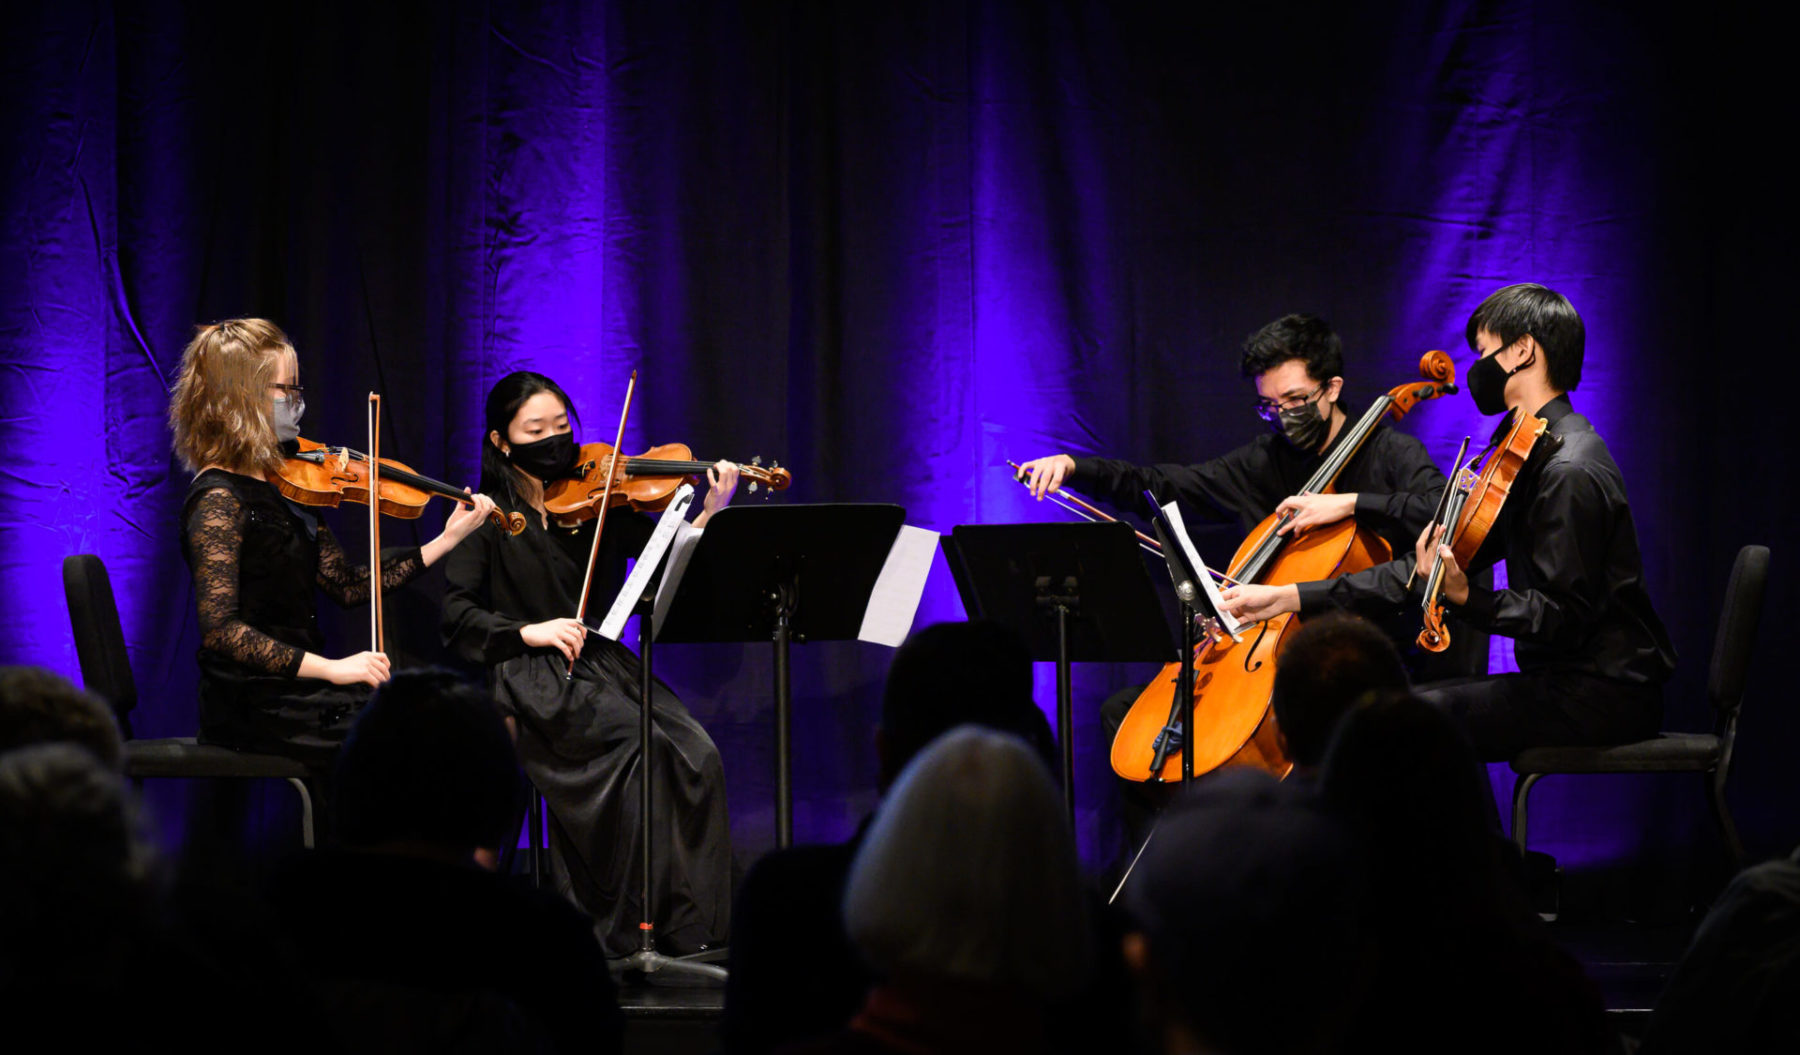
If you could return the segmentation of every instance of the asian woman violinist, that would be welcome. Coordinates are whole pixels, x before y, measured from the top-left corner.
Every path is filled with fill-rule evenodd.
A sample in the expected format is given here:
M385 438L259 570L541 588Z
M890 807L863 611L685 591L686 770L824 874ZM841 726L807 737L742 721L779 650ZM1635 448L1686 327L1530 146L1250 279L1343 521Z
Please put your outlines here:
M391 671L386 654L368 651L327 659L315 614L316 590L345 607L369 602L369 569L350 562L330 530L313 512L290 502L264 476L283 461L282 444L296 440L304 405L295 350L283 331L265 319L240 318L202 326L186 348L169 410L176 454L195 474L182 509L183 552L192 572L201 635L200 738L208 742L297 758L321 770L329 767L356 711ZM441 534L424 546L385 552L382 563L383 590L399 587L442 558L486 519L494 504L478 494L470 506L453 509Z
M592 519L573 529L558 526L544 511L544 485L570 474L579 456L571 425L575 412L564 390L545 375L520 371L500 379L487 397L480 486L505 510L525 513L527 530L506 541L494 527L478 529L474 543L452 555L441 626L446 641L462 658L488 666L496 698L514 723L523 767L548 804L552 876L558 890L595 918L595 931L610 958L628 955L638 949L640 844L639 660L620 643L587 632L576 614L596 526ZM659 680L653 688L654 804L659 815L651 826L657 933L664 952L687 954L723 943L729 932L731 854L724 776L718 752L707 732ZM624 583L626 561L639 553L654 527L650 517L617 508L607 514L591 595L603 610ZM708 471L709 486L696 528L729 503L738 479L737 467L722 461Z

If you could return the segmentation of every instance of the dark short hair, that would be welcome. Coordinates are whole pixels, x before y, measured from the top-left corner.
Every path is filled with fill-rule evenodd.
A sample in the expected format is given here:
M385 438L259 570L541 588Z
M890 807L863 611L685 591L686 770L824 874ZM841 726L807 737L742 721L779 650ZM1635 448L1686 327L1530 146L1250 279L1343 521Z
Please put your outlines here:
M1409 873L1409 879L1424 883L1447 876L1481 876L1491 864L1490 813L1491 794L1485 772L1460 725L1438 707L1405 693L1372 693L1343 717L1327 750L1320 783L1324 799L1357 825L1373 858L1384 871Z
M1256 1055L1288 1051L1331 1050L1358 991L1357 976L1369 959L1365 866L1350 829L1301 789L1250 767L1226 767L1196 781L1168 806L1124 889L1126 909L1148 947L1148 993L1162 1014L1183 1020L1208 1049Z
M1549 383L1559 391L1574 391L1580 383L1584 357L1585 329L1581 318L1567 297L1540 284L1522 283L1498 289L1482 301L1468 320L1465 335L1469 347L1476 350L1478 334L1483 331L1493 333L1500 341L1503 349L1526 335L1532 336L1544 354Z
M496 431L503 437L507 437L510 424L524 403L539 393L548 392L556 396L573 422L578 425L579 418L574 405L566 393L555 381L543 374L531 371L515 371L497 381L487 396L484 416L485 426L481 439L480 491L489 495L515 494L515 470L505 455L489 438Z
M0 667L0 752L36 743L67 742L86 748L110 768L119 769L122 758L122 743L117 721L110 708L99 698L75 687L71 682L43 668L24 666Z
M1342 341L1325 320L1311 314L1297 313L1283 316L1250 335L1244 342L1241 369L1243 376L1253 378L1288 361L1301 360L1313 381L1324 382L1343 374Z
M1410 686L1403 663L1392 641L1371 623L1346 613L1331 613L1307 621L1287 639L1280 653L1270 701L1291 758L1297 765L1316 766L1322 762L1333 731L1345 713L1367 692L1382 690L1404 691Z
M119 954L135 929L149 921L164 875L122 776L79 745L59 741L22 746L0 754L0 990L26 982L94 984L96 966Z
M896 652L889 669L881 713L884 752L881 785L886 788L912 758L943 733L962 724L974 724L1020 736L1057 773L1055 742L1047 722L1032 698L1033 666L1028 647L1011 629L989 620L935 623L912 634Z
M512 834L523 805L524 785L509 732L489 695L443 669L400 672L377 691L354 725L337 762L337 809L341 839L347 847L367 847L390 843L417 843L459 852L498 847Z

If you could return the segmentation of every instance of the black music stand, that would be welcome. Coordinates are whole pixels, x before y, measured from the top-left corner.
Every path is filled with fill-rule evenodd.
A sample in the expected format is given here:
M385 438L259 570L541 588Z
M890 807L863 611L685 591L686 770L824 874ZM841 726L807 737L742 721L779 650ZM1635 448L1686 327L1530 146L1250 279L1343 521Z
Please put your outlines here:
M789 650L792 642L857 640L875 584L904 522L904 508L889 504L804 504L729 507L714 514L682 573L655 639L664 643L771 641L774 652L777 787L776 822L778 847L792 843Z
M659 953L655 946L651 824L653 776L652 725L654 679L652 671L653 605L661 573L652 576L633 610L639 619L640 699L640 783L641 895L640 946L637 951L609 964L610 968L620 971L636 970L646 975L662 971L684 972L720 980L727 978L727 970L703 961L721 956L724 950L709 950L684 957L672 957Z
M1169 662L1178 655L1134 534L1128 523L1041 523L957 526L941 543L969 617L990 619L1014 629L1027 643L1034 660L1057 663L1057 734L1061 747L1064 797L1072 818L1074 807L1073 771L1072 662Z

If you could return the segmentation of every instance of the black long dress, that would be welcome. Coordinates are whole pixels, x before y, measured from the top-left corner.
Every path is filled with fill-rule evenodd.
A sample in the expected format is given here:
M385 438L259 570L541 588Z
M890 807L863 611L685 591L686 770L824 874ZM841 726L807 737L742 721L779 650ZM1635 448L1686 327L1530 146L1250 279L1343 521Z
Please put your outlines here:
M320 770L330 766L357 710L367 701L369 689L297 676L305 652L320 653L324 643L317 624L315 588L345 607L369 602L368 566L352 564L328 528L310 512L290 502L265 480L210 468L193 480L182 508L183 552L192 572L201 633L199 711L200 740L242 749L295 757ZM396 589L424 569L418 546L383 551L382 589Z
M497 501L526 515L526 532L511 538L486 523L448 558L442 628L445 641L464 658L490 666L496 699L517 722L520 760L548 806L552 877L558 889L594 918L596 934L611 958L636 951L641 913L639 662L634 652L590 632L572 682L565 679L567 661L556 649L527 647L518 631L528 624L575 615L593 535L593 522L574 530L544 526L537 511L501 495ZM653 684L654 801L651 834L656 933L661 952L679 954L723 943L729 933L730 893L729 824L723 771L716 745L660 679ZM590 615L602 616L622 585L627 559L640 552L654 525L643 515L609 512L590 602Z

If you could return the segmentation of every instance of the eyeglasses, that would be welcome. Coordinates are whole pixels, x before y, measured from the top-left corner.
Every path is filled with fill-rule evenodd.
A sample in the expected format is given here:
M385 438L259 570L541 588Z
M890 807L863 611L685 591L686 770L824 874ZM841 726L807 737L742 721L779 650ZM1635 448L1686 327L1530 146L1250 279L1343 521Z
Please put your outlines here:
M270 383L269 387L277 388L288 398L296 398L303 397L304 387L297 384L288 384Z
M1266 422L1273 423L1279 420L1280 411L1293 410L1315 401L1327 388L1322 384L1311 393L1304 396L1294 397L1278 401L1260 400L1254 405L1255 412Z

